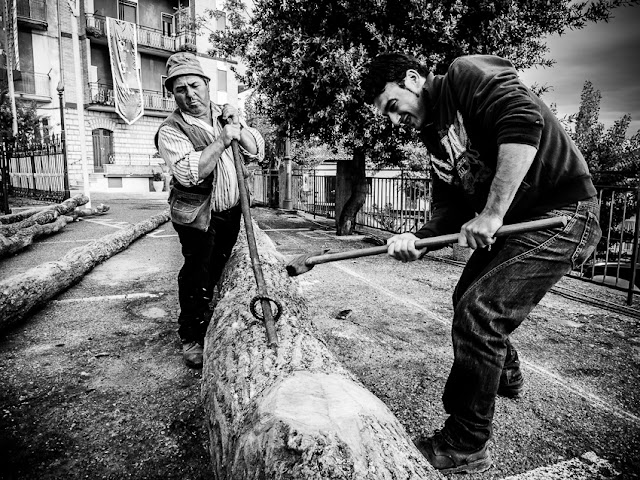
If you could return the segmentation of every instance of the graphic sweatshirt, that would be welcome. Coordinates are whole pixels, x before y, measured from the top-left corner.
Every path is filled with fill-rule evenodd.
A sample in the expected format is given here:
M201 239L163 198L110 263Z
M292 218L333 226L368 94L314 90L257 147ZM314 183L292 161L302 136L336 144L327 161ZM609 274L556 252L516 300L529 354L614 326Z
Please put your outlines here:
M499 145L506 143L526 144L537 148L537 154L504 219L505 224L522 221L594 196L596 192L586 162L577 147L549 108L519 80L516 70L508 60L495 56L475 55L457 58L450 66L446 74L433 76L433 83L424 86L425 100L428 110L426 125L420 130L420 137L432 155L433 197L433 216L415 235L420 238L458 232L461 226L484 208L496 170Z

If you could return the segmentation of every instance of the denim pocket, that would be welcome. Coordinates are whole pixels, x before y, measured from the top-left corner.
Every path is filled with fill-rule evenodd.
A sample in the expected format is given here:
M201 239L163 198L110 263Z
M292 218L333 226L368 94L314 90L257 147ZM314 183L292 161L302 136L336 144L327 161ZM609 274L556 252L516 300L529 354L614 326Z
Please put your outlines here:
M592 211L588 211L577 215L586 215L585 225L581 239L574 253L571 258L573 269L577 268L587 261L595 249L601 237L602 233L597 216Z

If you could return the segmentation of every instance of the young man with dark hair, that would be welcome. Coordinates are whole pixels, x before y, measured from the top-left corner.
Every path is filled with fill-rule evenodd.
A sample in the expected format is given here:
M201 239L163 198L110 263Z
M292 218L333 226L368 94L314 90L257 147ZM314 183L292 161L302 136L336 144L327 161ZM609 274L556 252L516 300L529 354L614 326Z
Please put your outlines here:
M416 239L457 232L459 244L474 249L453 294L454 315L452 329L454 360L443 394L444 407L449 416L441 430L415 443L434 467L444 472L482 472L493 464L486 446L491 436L496 394L516 398L524 387L517 354L508 337L559 279L588 258L600 238L599 209L595 189L584 158L549 108L519 80L517 73L509 61L499 57L484 55L460 57L451 64L444 75L435 75L413 57L398 52L378 55L369 65L362 84L366 99L395 124L416 129L432 156L433 199L432 217L418 232L395 235L388 240L388 255L405 262L421 258L428 251L415 249ZM503 224L561 215L569 218L566 227L494 238L494 234Z

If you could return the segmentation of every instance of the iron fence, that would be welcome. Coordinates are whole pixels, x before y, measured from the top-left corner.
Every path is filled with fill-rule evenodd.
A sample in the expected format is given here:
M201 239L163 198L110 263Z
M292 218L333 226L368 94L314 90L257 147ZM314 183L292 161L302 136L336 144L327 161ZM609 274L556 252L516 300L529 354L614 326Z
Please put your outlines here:
M394 232L415 231L430 217L430 206L431 184L428 177L411 174L398 170L384 171L384 179L374 175L367 176L368 192L363 206L356 216L356 223L360 225ZM292 178L292 198L293 208L314 215L335 218L336 183L336 175L319 175L314 171L306 173L293 173ZM254 199L267 205L275 206L279 204L280 191L277 171L267 173L257 172L254 177L253 188Z
M8 153L8 167L9 193L16 196L29 197L52 202L60 202L70 197L68 175L66 164L64 142L58 137L51 137L46 141L37 143L33 142L5 143L5 147Z
M627 303L631 304L635 294L640 292L640 279L637 274L638 260L638 244L640 225L637 221L640 213L640 187L620 186L597 186L598 198L600 205L600 224L602 232L602 237L596 249L590 259L583 265L570 273L573 275L603 285L627 292Z
M631 305L636 294L640 294L640 276L637 271L640 264L638 260L640 229L640 186L597 186L600 209L600 223L603 235L589 261L570 272L571 276L626 292L627 304ZM364 204L356 217L357 224L396 233L415 231L430 218L432 187L430 179L426 176L416 176L401 171L385 173L385 179L376 174L366 177L369 188ZM312 214L331 218L335 218L335 200L336 176L319 175L313 172L292 175L292 208ZM253 194L256 200L270 206L278 206L280 191L277 171L267 173L257 172L254 177Z

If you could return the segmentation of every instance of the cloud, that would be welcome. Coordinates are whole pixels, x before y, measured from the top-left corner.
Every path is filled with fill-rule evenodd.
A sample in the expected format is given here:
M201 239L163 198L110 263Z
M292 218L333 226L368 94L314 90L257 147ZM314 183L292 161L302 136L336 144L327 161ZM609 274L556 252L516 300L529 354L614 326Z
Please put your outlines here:
M576 113L579 107L582 88L587 79L602 93L600 119L607 127L627 113L631 114L633 121L628 135L640 129L640 67L637 60L640 49L640 5L615 9L615 17L608 22L591 24L580 30L568 31L563 35L549 38L547 44L550 50L548 57L557 60L556 66L547 69L533 68L522 73L523 81L529 85L536 83L549 85L554 89L542 98L548 103L556 103L560 114Z

